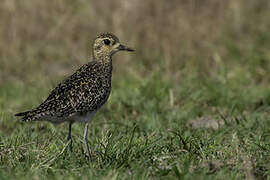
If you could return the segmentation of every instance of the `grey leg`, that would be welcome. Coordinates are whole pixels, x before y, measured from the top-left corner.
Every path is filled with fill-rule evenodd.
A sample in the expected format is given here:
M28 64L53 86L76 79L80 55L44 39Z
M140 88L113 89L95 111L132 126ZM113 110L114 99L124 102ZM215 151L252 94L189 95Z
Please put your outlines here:
M67 140L70 141L69 148L70 152L72 152L72 141L71 134L72 122L69 122L69 129L68 136Z
M86 150L87 150L88 158L91 160L90 150L88 144L88 128L89 122L86 122L85 126L84 135L84 142Z

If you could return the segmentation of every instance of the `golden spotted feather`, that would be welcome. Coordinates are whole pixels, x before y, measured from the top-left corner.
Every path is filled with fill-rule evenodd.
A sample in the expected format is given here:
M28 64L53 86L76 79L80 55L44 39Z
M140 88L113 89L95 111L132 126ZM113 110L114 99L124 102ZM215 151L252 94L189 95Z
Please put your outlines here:
M107 100L109 96L111 88L111 83L112 65L111 61L103 62L93 61L89 63L84 65L77 71L72 75L59 84L50 94L46 100L35 109L34 110L16 114L19 116L24 116L22 120L24 121L44 119L50 120L50 116L53 119L61 118L62 119L68 118L73 115L77 113L85 113L94 111L100 108Z

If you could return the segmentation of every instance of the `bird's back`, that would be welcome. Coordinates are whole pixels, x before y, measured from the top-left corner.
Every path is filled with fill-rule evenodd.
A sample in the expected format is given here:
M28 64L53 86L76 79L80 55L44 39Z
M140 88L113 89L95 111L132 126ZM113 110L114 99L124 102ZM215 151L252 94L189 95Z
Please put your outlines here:
M84 65L75 72L75 73L64 80L53 90L45 101L36 108L31 111L16 114L16 116L22 116L24 121L34 120L38 120L43 119L56 122L61 120L62 121L66 119L72 118L73 115L86 113L90 113L100 108L107 100L109 96L111 88L112 61L110 61L105 63L96 61L92 61L89 63Z

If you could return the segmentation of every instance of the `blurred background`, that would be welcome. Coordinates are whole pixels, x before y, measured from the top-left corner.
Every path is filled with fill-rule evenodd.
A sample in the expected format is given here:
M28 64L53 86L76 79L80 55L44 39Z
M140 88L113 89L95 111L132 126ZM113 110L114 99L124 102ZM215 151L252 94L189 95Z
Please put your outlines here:
M251 0L229 0L225 1L209 0L202 1L198 0L173 0L169 2L162 0L151 0L147 1L139 0L130 1L122 0L115 1L57 0L51 2L38 0L19 1L13 0L1 0L0 5L0 81L30 79L37 73L52 77L66 75L70 73L84 63L88 62L88 58L91 57L91 45L94 37L101 32L114 32L123 43L137 49L135 54L126 54L118 55L114 62L117 74L129 73L144 77L154 72L159 72L161 76L169 76L174 79L180 80L184 75L180 72L190 73L194 71L208 76L222 66L229 66L228 70L232 71L239 66L241 73L253 75L259 83L264 80L269 81L270 77L267 73L269 69L269 56L270 2L266 0L255 1Z

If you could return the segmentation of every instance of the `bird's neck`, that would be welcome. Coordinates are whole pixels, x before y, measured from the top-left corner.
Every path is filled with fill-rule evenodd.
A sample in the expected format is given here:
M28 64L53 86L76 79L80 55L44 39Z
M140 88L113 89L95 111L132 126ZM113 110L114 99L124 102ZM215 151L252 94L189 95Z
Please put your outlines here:
M110 56L106 56L102 55L104 56L94 56L93 58L97 66L98 65L100 69L100 71L106 72L104 73L108 74L106 73L111 74L112 72L112 60Z
M104 64L109 63L111 62L111 55L109 54L101 53L97 52L93 52L93 59L101 63L106 63Z
M101 58L94 58L97 62L99 64L103 66L111 66L112 64L112 60L110 56L105 56Z
M93 59L94 59L100 62L106 62L104 63L111 61L111 54L105 52L99 51L97 51L93 50L92 56L93 54Z

